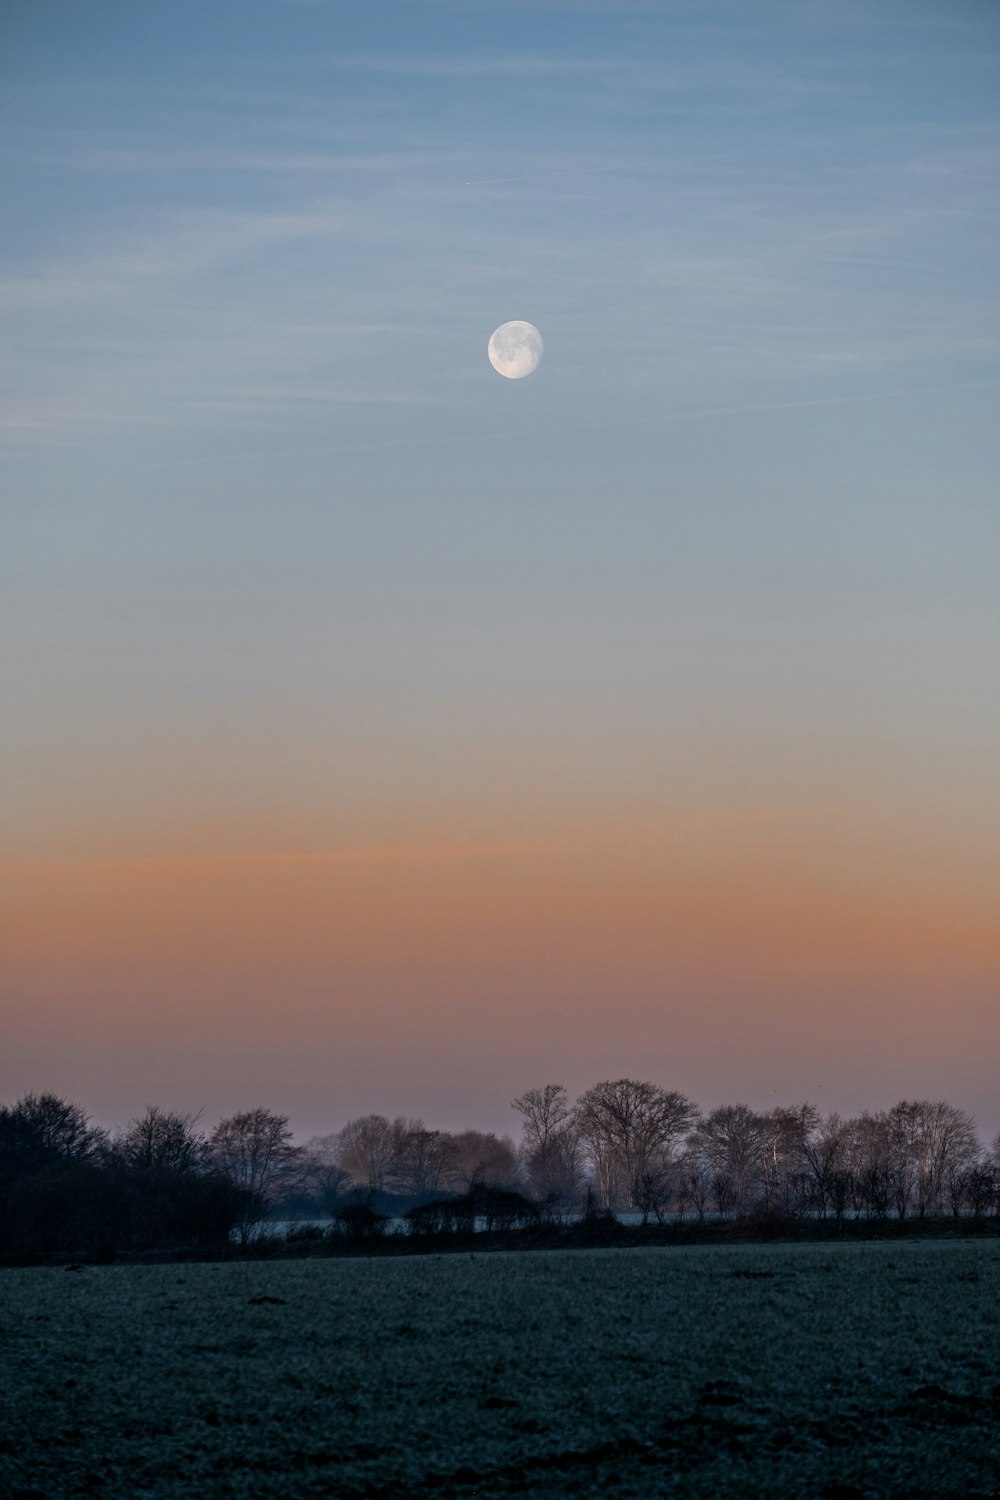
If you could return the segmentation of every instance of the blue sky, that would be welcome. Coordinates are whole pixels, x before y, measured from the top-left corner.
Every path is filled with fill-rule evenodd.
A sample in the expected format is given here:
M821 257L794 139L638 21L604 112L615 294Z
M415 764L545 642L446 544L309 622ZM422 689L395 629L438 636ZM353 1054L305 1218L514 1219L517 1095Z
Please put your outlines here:
M342 648L338 618L347 613L360 640L360 693L396 701L408 692L385 622L398 619L419 696L428 661L444 692L525 699L534 714L567 677L599 703L630 660L636 713L657 667L641 660L695 634L667 692L750 693L766 705L835 658L868 703L856 632L874 633L907 740L932 686L958 733L992 659L984 633L997 553L998 18L987 5L681 5L241 4L12 6L5 15L3 299L8 578L27 640L13 667L22 692L40 679L44 731L73 734L54 706L67 689L85 719L150 685L163 702L239 690L247 618L263 619L249 693L284 695L290 651L309 701L302 651ZM483 351L495 324L523 315L543 328L547 357L536 378L512 385L493 376ZM29 716L18 715L15 752L35 754ZM613 642L597 672L587 631ZM183 596L187 627L166 627ZM107 588L125 591L110 617Z
M0 17L0 584L4 596L5 838L14 859L195 854L469 837L697 809L793 807L874 829L987 892L997 872L1000 615L1000 289L1000 12L988 4L458 2L15 3ZM537 323L547 352L530 380L503 382L485 360L489 332L511 317Z
M8 350L17 356L9 434L42 445L120 434L185 456L275 451L284 432L305 469L304 445L377 443L508 434L517 412L533 437L549 422L674 419L691 409L842 398L990 378L996 357L995 242L997 23L988 6L759 6L750 20L744 7L269 4L12 8L7 12L4 229ZM547 326L548 380L502 397L483 378L481 328L519 309Z

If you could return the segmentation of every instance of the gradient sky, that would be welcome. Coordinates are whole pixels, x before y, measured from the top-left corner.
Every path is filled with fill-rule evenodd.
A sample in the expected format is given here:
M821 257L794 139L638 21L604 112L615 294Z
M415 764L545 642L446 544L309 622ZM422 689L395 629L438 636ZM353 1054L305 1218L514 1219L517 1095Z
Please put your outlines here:
M1000 9L981 0L632 3L628 0L203 1L11 0L0 13L0 617L2 629L1 1097L49 1087L120 1123L150 1102L219 1114L261 1103L287 1112L302 1135L372 1109L421 1114L432 1124L513 1129L509 1099L529 1086L634 1074L714 1103L812 1101L841 1110L946 1096L1000 1129L1000 277ZM485 359L490 331L512 317L537 323L547 352L530 380L504 382Z

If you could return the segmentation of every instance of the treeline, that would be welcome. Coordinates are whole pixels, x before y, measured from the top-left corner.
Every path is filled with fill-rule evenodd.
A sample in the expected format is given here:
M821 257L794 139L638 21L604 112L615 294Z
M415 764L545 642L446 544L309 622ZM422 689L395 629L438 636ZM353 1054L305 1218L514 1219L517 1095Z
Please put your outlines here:
M286 1118L258 1109L223 1120L208 1137L197 1129L197 1118L151 1106L124 1130L113 1135L92 1126L82 1108L50 1094L28 1094L12 1106L0 1107L0 1254L14 1257L70 1249L100 1259L127 1250L182 1247L204 1251L227 1244L235 1233L247 1238L266 1213L269 1196L295 1152Z
M761 1112L737 1103L702 1113L688 1097L644 1081L621 1079L598 1083L573 1102L561 1084L531 1089L512 1102L520 1120L520 1141L488 1132L432 1130L421 1119L373 1114L351 1120L340 1131L296 1145L286 1116L261 1108L233 1114L206 1134L195 1117L152 1106L117 1134L96 1129L80 1107L49 1094L30 1094L0 1110L0 1256L17 1257L66 1251L98 1258L151 1249L219 1250L235 1240L248 1244L270 1218L328 1222L348 1237L361 1236L390 1219L411 1235L455 1233L596 1215L634 1215L643 1222L735 1220L757 1215L825 1219L951 1216L979 1219L1000 1213L1000 1136L989 1150L979 1141L971 1116L945 1101L902 1101L890 1109L846 1118L803 1104Z
M759 1112L743 1104L723 1105L705 1114L688 1097L647 1082L623 1079L598 1083L573 1102L560 1084L532 1089L512 1102L521 1119L521 1142L470 1132L460 1136L427 1130L420 1121L371 1115L351 1122L337 1135L310 1142L311 1149L324 1155L342 1188L410 1195L468 1191L476 1183L523 1191L545 1214L567 1216L589 1209L662 1221L671 1216L737 1218L758 1212L826 1218L988 1214L1000 1211L1000 1135L988 1151L978 1139L972 1116L946 1101L902 1101L890 1109L849 1118L821 1113L809 1103Z

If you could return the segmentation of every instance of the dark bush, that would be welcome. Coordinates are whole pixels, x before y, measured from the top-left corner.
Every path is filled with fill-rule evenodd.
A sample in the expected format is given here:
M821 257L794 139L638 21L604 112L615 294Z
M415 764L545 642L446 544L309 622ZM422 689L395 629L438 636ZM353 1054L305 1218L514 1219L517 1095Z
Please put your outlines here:
M334 1212L333 1219L335 1229L352 1245L370 1245L383 1239L385 1234L387 1221L385 1217L377 1213L368 1203L361 1202L343 1204Z

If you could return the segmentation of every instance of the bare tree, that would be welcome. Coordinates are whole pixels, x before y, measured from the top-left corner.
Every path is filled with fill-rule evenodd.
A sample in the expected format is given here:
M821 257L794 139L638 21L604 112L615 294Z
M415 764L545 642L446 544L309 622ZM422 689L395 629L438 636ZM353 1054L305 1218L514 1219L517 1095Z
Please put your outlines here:
M900 1219L904 1219L917 1198L919 1163L921 1152L921 1110L917 1102L901 1101L885 1114L885 1158L891 1203Z
M511 1140L490 1133L471 1130L455 1134L427 1129L422 1120L400 1116L393 1120L374 1114L348 1122L338 1137L338 1160L355 1186L369 1193L395 1191L412 1197L443 1190L466 1191L476 1182L512 1186L518 1181L516 1154Z
M246 1243L265 1214L269 1198L279 1185L287 1185L292 1169L301 1165L302 1151L294 1146L287 1116L260 1107L222 1119L212 1133L209 1144L212 1160L240 1190L244 1196L244 1210L240 1225L241 1242Z
M384 1190L393 1160L395 1141L391 1122L383 1115L371 1114L348 1122L340 1132L338 1144L339 1162L355 1185L371 1194Z
M712 1172L698 1148L696 1138L692 1136L676 1162L677 1186L676 1194L678 1211L683 1214L694 1212L700 1222L704 1219L706 1209L712 1197Z
M349 1175L337 1160L339 1138L336 1133L311 1138L303 1147L302 1180L310 1197L322 1215L333 1217L341 1203L349 1182Z
M115 1138L113 1149L117 1158L133 1169L151 1171L191 1172L203 1168L207 1161L206 1139L196 1128L199 1116L164 1110L156 1106L148 1106L142 1115L132 1120L123 1132Z
M974 1122L968 1113L944 1101L902 1101L887 1111L863 1114L844 1127L858 1207L870 1216L882 1217L892 1208L901 1220L914 1210L919 1217L944 1206L946 1194L954 1210L961 1183L974 1166L980 1154Z
M642 1225L648 1224L651 1215L658 1223L662 1222L672 1202L680 1200L680 1195L676 1161L663 1160L659 1162L652 1162L635 1175L632 1182L631 1199L632 1206L640 1212Z
M394 1159L392 1165L392 1183L397 1192L410 1196L425 1196L441 1190L454 1163L456 1149L453 1137L447 1132L427 1129L422 1120L404 1120L394 1122L394 1127L402 1124L405 1128L395 1132Z
M840 1221L844 1217L849 1180L848 1137L845 1123L837 1113L831 1113L812 1130L803 1136L800 1146L801 1155L808 1177L810 1200L822 1219L830 1209Z
M472 1129L456 1133L451 1137L453 1152L445 1183L451 1189L466 1192L477 1186L486 1186L492 1188L516 1188L520 1182L516 1149L510 1136L500 1137L491 1132L481 1132Z
M988 1196L987 1209L992 1206L994 1213L1000 1214L1000 1132L993 1141L989 1152L984 1155L983 1162L984 1173L988 1174L989 1182L989 1187L985 1189L984 1196Z
M573 1121L573 1112L565 1087L557 1084L547 1084L540 1088L530 1089L512 1101L512 1107L522 1115L524 1142L530 1151L543 1153L550 1144Z
M973 1119L967 1112L944 1101L919 1101L915 1107L917 1114L916 1157L916 1204L918 1215L923 1218L929 1210L942 1207L945 1184L955 1184L976 1160L980 1150Z
M763 1166L772 1135L769 1119L756 1113L744 1104L721 1106L702 1119L694 1135L694 1140L711 1172L712 1192L718 1212L724 1216L731 1213L741 1215L749 1211L763 1180Z
M590 1162L602 1207L613 1209L634 1203L636 1183L646 1174L661 1167L697 1117L696 1106L682 1094L666 1091L651 1083L627 1079L598 1082L578 1099L575 1112L578 1131Z
M577 1208L580 1204L586 1177L586 1163L583 1145L574 1123L549 1144L543 1161L529 1159L524 1162L525 1175L547 1214L561 1215Z
M520 1155L525 1176L535 1195L550 1211L560 1212L577 1203L584 1176L583 1153L574 1113L563 1085L549 1084L541 1088L531 1089L511 1103L522 1116L524 1122Z
M785 1215L794 1214L803 1207L807 1196L809 1177L807 1155L809 1144L819 1130L820 1118L817 1109L807 1102L791 1107L779 1107L765 1115L767 1139L762 1166L763 1199L766 1207Z
M107 1196L100 1192L101 1169L107 1165L106 1135L90 1126L83 1109L50 1093L29 1093L10 1106L0 1106L0 1251L34 1251L107 1242L111 1237Z
M134 1248L161 1248L170 1246L226 1243L243 1210L243 1196L225 1175L214 1169L204 1135L197 1129L197 1116L150 1106L114 1139L107 1157L120 1202L119 1220L112 1232L116 1243Z
M28 1092L12 1106L0 1106L0 1152L21 1170L33 1170L47 1164L80 1163L91 1160L102 1150L107 1140L106 1133L90 1126L84 1109L51 1093L36 1094Z
M994 1175L988 1155L981 1151L974 1159L962 1165L956 1163L949 1165L945 1175L945 1185L948 1203L954 1217L959 1218L964 1210L972 1214L975 1220L981 1219L991 1206L995 1189Z
M886 1113L864 1111L860 1116L850 1119L845 1126L850 1164L854 1208L869 1218L885 1218L889 1211L893 1200L893 1185L889 1162L888 1126Z

